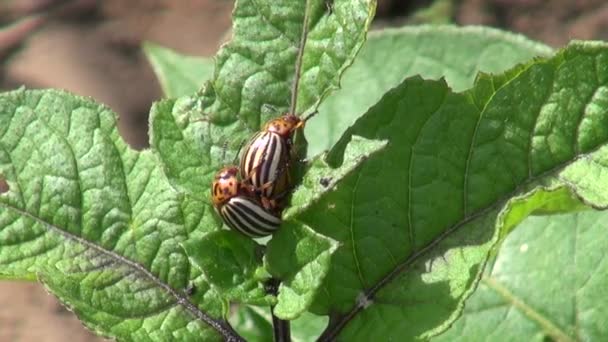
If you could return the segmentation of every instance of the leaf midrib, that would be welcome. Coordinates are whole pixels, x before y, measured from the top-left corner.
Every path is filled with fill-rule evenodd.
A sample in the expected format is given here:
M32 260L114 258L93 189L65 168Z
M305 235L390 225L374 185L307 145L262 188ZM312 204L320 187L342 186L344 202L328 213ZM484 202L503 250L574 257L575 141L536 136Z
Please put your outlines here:
M351 213L350 217L349 226L350 238L352 246L352 253L355 263L359 279L363 288L367 287L361 268L357 248L358 244L355 243L354 225L353 223L355 219L354 217L355 207L354 209L357 196L358 190L357 192L358 187L361 177L361 172L358 172L357 179L353 187L352 194L352 198L350 206L351 206Z

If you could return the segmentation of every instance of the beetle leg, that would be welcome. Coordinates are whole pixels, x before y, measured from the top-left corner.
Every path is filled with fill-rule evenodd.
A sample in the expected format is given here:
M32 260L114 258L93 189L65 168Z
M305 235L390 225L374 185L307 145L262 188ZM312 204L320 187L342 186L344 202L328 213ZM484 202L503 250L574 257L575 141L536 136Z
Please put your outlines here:
M291 189L286 189L286 190L274 196L272 200L268 200L271 201L272 201L276 203L277 200L281 200L289 193Z
M283 172L287 172L287 184L291 184L291 176L289 172L289 163L287 163L283 166L279 167L275 173L274 181L270 181L262 185L259 190L263 191L267 189L275 183L276 179L277 181L282 173Z
M249 197L255 197L259 195L255 188L254 188L252 184L246 184L242 182L240 182L240 191Z
M260 190L263 191L267 189L271 186L273 185L273 181L270 181L264 184L260 187Z
M280 112L279 110L276 106L269 104L266 103L262 104L262 110L265 111L269 111L273 113L274 114L276 114Z
M265 197L261 197L262 206L266 209L269 210L276 210L277 206L277 204L275 200L273 199L269 199Z

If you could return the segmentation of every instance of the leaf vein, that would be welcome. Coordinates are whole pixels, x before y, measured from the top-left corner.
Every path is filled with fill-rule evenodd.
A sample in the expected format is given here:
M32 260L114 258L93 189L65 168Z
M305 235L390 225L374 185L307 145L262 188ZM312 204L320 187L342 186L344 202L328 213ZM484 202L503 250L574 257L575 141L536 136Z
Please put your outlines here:
M428 123L439 111L445 103L447 99L447 90L443 94L442 100L438 102L438 105L434 112L427 116L427 117L416 134L416 138L410 149L410 158L407 171L408 179L407 183L408 185L408 195L407 202L408 206L407 215L408 230L411 248L415 250L415 230L412 221L412 202L412 169L414 162L415 148L419 141L421 134L425 127Z
M361 172L359 172L355 183L353 187L352 194L352 198L350 206L351 211L349 221L349 229L352 247L352 252L355 263L357 270L359 279L363 288L367 287L361 268L357 250L357 245L355 240L354 231L354 219L356 196L358 189L359 182L361 178Z
M542 327L545 332L553 338L559 341L569 341L574 342L574 340L556 325L532 307L521 300L514 294L501 284L497 280L491 276L486 275L482 277L481 281L504 299L511 304L511 306L517 309L530 319Z

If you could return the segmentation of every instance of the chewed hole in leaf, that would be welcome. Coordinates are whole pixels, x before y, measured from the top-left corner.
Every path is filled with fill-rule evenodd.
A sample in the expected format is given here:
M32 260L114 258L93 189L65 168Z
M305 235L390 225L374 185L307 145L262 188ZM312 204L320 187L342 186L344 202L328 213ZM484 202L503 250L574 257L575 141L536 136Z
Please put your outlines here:
M0 194L2 194L7 193L10 189L9 185L5 178L1 175L0 176Z

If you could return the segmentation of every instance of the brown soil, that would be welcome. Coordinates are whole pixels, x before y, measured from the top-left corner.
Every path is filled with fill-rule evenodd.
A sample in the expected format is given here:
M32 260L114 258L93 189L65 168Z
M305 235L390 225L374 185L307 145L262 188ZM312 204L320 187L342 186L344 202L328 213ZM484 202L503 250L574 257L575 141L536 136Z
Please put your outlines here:
M0 27L10 23L10 28L0 29L0 89L11 89L24 84L31 88L63 88L82 95L90 96L108 105L121 115L120 130L132 147L140 148L147 145L147 114L152 102L162 95L148 63L140 51L141 41L150 40L185 53L210 56L215 52L229 31L232 0L220 0L6 0L0 2ZM608 39L608 4L603 0L452 0L450 18L461 25L483 24L511 30L556 47L562 46L572 39ZM24 282L0 282L0 341L92 341L101 340L85 330L75 317L65 309L38 284ZM377 24L407 22L407 16L430 4L432 0L379 0Z

